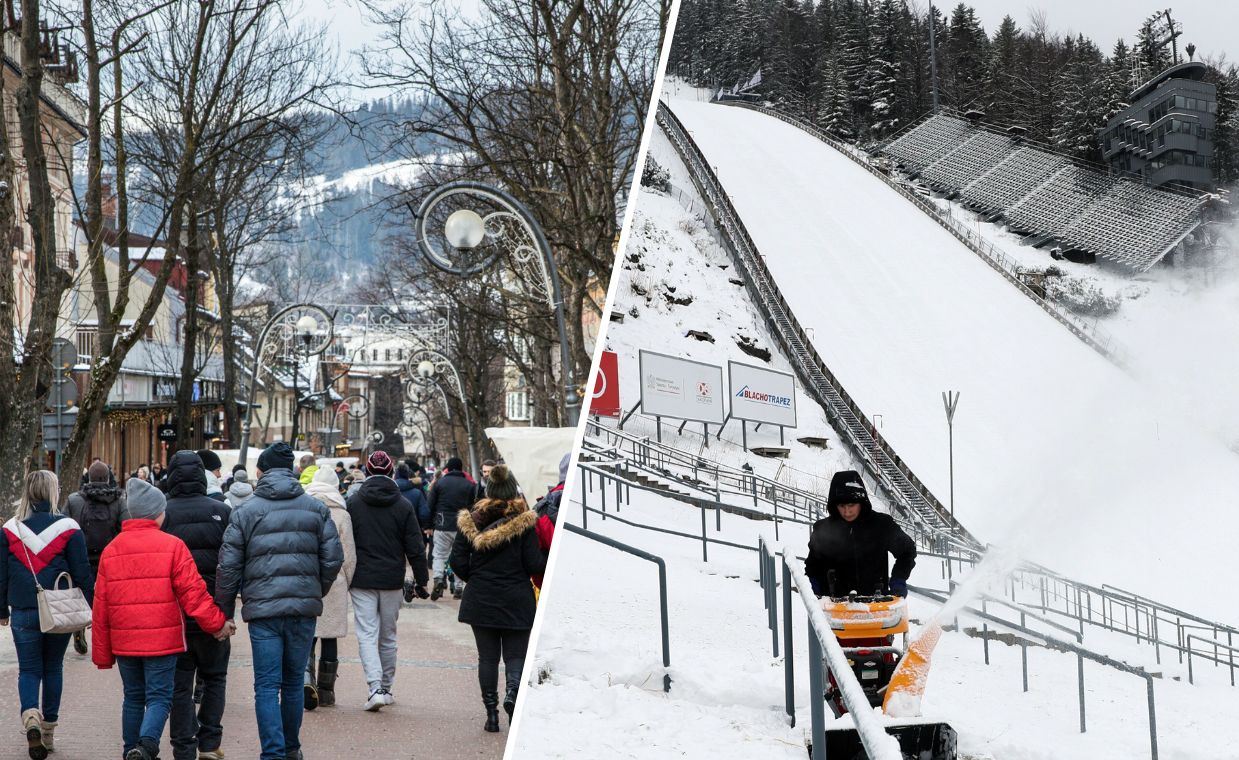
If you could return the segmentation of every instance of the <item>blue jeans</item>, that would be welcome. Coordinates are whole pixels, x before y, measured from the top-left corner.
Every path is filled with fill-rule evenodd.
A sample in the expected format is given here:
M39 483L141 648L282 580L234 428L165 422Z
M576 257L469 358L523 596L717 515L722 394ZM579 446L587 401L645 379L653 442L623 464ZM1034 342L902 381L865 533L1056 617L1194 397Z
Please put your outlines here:
M171 710L176 666L178 654L152 657L116 656L123 686L122 723L122 737L125 753L136 747L141 742L158 746Z
M42 687L42 709L43 719L48 722L57 722L63 686L63 660L70 638L70 634L45 634L41 632L38 610L12 608L10 622L19 665L18 687L21 711L40 707L40 687Z
M262 760L283 760L301 749L299 735L304 709L304 675L315 630L315 617L285 616L255 620L248 623L254 670L255 708L260 740Z

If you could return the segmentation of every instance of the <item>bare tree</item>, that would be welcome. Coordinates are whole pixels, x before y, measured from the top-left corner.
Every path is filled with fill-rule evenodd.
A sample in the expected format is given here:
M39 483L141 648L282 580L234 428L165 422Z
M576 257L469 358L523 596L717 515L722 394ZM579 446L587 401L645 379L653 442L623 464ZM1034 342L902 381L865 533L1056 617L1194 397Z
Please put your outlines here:
M54 199L49 176L49 161L44 142L47 131L41 108L44 66L41 55L40 4L37 0L22 0L20 21L11 2L7 4L0 34L19 36L21 76L14 97L17 125L12 125L4 87L0 87L0 223L0 231L16 230L20 218L30 227L33 256L33 298L23 334L14 274L10 265L0 278L0 383L8 391L0 396L0 449L18 458L18 466L8 466L0 476L0 509L8 513L19 498L25 474L34 460L42 413L49 393L52 369L50 358L61 300L72 278L57 260L54 231ZM17 208L20 186L17 164L23 164L28 203L25 208ZM62 161L54 168L68 175L68 165ZM16 135L19 145L11 144Z
M428 138L459 155L459 172L503 185L529 207L545 229L562 279L571 353L579 377L584 377L589 363L582 326L586 309L601 314L602 305L593 293L610 279L622 197L629 187L668 7L641 0L533 0L527 4L484 0L479 18L464 18L443 1L425 8L371 4L371 15L386 29L380 42L363 57L366 74L377 86L430 93L427 108L408 124L406 153ZM542 342L535 321L529 321L534 345ZM526 377L532 380L550 377L549 371Z

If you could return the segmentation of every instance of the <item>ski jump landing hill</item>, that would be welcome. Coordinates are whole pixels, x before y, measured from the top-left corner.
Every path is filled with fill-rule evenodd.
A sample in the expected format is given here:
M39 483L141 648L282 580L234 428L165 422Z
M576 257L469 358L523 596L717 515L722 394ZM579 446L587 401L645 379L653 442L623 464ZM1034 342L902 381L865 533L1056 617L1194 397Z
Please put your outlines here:
M955 516L979 541L1015 547L1029 559L1088 583L1109 583L1232 624L1236 613L1221 600L1233 565L1230 547L1239 528L1239 512L1231 507L1239 488L1239 458L1216 438L1192 426L1174 404L1144 388L1027 297L947 231L890 187L835 149L794 126L761 113L718 104L672 101L672 108L720 179L790 307L835 376L866 415L881 415L884 437L934 494L948 494L947 433L940 393L950 389L963 393L955 421Z

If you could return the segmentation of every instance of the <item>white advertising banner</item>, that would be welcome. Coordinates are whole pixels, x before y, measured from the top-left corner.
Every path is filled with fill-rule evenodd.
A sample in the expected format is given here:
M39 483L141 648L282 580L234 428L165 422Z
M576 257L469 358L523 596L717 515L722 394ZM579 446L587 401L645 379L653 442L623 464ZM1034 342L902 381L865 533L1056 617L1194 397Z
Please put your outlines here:
M641 408L643 414L722 425L724 421L725 411L723 399L723 371L721 367L652 352L641 349L639 356L641 383Z
M760 367L728 361L729 384L731 399L731 416L737 419L759 422L793 428L797 427L795 381L793 375Z

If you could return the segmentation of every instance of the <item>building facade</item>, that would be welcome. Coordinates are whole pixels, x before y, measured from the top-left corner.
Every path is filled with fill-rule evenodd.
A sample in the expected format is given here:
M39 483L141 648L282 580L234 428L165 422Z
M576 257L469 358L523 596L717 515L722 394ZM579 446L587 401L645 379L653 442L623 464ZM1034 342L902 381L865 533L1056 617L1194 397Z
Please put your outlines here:
M1215 84L1202 81L1208 69L1202 62L1188 62L1171 67L1139 87L1130 97L1131 105L1112 118L1100 132L1104 160L1113 170L1138 174L1151 186L1175 185L1204 190L1214 189L1214 130L1216 125L1217 95Z

